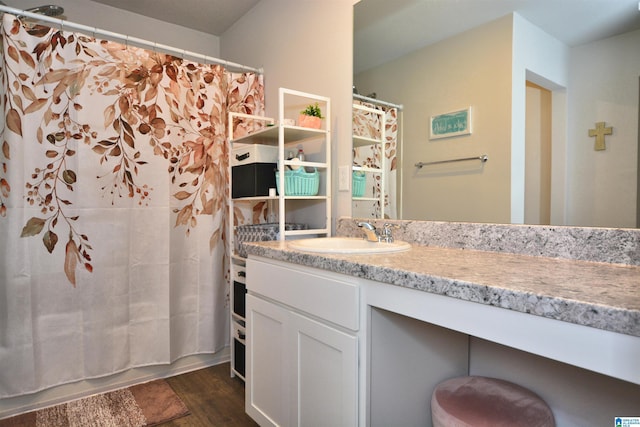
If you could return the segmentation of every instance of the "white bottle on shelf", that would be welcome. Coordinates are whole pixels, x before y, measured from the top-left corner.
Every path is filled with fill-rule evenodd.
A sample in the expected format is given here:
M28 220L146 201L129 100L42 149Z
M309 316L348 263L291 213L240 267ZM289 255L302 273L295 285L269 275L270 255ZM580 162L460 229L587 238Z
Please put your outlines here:
M278 221L278 216L277 211L275 206L275 202L272 198L267 201L267 223L277 223Z

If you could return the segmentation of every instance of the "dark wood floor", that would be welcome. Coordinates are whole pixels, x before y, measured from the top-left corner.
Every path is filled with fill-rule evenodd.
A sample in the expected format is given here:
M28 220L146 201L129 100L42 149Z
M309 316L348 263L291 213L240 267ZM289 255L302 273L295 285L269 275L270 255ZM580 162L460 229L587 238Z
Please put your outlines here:
M190 415L159 425L163 427L171 427L252 426L258 426L244 411L244 382L236 377L230 378L230 366L228 362L219 365L166 379L173 389L180 397L191 412Z

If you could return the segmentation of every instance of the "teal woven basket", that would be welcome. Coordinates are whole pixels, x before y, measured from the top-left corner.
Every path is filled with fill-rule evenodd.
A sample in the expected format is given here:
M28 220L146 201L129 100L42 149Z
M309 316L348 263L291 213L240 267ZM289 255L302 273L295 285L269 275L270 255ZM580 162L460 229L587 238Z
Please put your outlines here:
M366 177L364 172L358 171L354 171L352 175L352 197L361 197L364 195L365 189Z
M316 168L313 168L313 172L307 172L303 166L295 170L286 170L285 173L284 185L285 189L285 196L314 196L318 194L319 188L319 174ZM280 184L279 171L276 171L276 185L278 193L281 194Z

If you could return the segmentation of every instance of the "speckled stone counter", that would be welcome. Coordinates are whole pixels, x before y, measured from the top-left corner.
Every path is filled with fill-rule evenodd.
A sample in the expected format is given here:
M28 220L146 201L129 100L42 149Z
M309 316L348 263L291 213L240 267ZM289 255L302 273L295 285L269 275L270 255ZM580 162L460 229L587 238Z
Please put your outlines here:
M289 249L287 242L267 242L246 244L249 254L327 270L352 276L433 293L623 334L640 337L640 269L637 232L617 233L623 236L617 243L591 238L579 248L568 247L566 238L549 239L542 232L530 239L522 238L523 226L501 226L500 236L509 236L511 229L515 237L499 238L493 233L489 238L484 224L473 230L473 225L465 225L467 237L448 231L448 238L458 245L424 246L407 237L411 229L419 236L420 223L432 228L430 236L439 235L433 229L435 222L400 221L401 226L396 238L414 243L409 251L392 254L365 255L317 254L302 252ZM469 235L474 234L487 241L502 246L507 239L514 250L487 250ZM557 236L571 234L581 236L589 234L581 229L566 227L553 227L550 233ZM621 249L613 255L599 253L612 244ZM338 227L338 235L354 235L345 231L354 221L348 219L349 225ZM599 261L584 261L585 254L593 254ZM605 236L615 234L615 229L608 234L605 229L593 229ZM449 228L452 223L442 223ZM603 258L611 261L602 262Z
M375 220L370 222L379 227L388 222L398 226L392 232L397 239L423 246L469 249L568 259L632 265L640 266L640 229L627 229L588 227L575 227L452 222L397 220L391 221ZM336 236L361 236L363 232L356 227L359 220L350 218L339 218L336 227Z

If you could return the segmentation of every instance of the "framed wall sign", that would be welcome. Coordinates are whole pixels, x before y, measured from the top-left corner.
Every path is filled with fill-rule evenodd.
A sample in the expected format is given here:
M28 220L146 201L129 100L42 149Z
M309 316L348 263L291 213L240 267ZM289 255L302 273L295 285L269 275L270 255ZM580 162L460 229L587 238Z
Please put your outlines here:
M430 123L430 139L434 139L445 138L463 135L471 134L471 123L472 125L471 107L468 108L437 115L431 116Z

